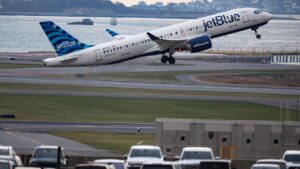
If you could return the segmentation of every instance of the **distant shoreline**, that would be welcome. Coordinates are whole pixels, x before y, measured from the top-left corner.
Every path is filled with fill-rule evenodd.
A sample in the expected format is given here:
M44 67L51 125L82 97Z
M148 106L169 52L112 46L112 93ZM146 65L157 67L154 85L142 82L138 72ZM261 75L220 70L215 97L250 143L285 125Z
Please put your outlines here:
M0 12L0 16L25 16L52 16L71 17L84 17L88 18L95 17L107 17L109 18L113 16L119 18L152 18L171 19L194 19L210 15L213 13L206 13L198 14L200 13L186 14L188 13L177 14L176 16L171 13L169 14L162 14L164 15L154 14L149 15L143 14L125 14L105 15L91 16L71 15L66 15L59 13L45 13L25 12L11 13L9 12ZM293 20L297 21L300 20L300 19L298 19L289 15L290 14L284 14L288 16L287 17L279 16L274 15L273 20Z

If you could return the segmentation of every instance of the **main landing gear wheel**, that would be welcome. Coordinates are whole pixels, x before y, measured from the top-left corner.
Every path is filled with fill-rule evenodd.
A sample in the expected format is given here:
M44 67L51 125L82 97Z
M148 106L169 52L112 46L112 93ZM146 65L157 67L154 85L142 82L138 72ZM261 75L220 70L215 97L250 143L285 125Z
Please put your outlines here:
M169 57L163 54L162 59L161 57L161 62L164 64L168 62L171 64L175 64L176 60L175 59L172 55L171 53L169 56Z
M169 59L166 55L163 55L161 59L161 62L165 64Z
M168 61L169 61L170 64L175 64L176 61L174 57L172 56L170 56Z

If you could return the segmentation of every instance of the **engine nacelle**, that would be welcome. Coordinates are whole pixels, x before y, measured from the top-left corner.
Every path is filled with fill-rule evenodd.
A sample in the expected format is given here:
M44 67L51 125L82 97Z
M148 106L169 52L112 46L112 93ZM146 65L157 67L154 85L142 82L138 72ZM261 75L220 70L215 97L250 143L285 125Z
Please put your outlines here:
M209 35L203 35L198 37L197 37L188 41L187 49L190 50L191 53L194 53L206 50L211 48L212 46L212 44L211 39Z

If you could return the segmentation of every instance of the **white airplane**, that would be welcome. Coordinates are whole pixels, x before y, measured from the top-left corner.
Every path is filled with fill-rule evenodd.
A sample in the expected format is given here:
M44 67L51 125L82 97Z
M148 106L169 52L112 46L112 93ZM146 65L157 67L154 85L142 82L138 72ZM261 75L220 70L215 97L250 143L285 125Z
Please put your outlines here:
M185 50L194 53L203 51L211 48L212 44L211 39L249 29L255 31L257 39L261 39L261 35L257 33L258 28L266 24L272 19L272 15L259 9L249 8L241 8L193 20L147 32L129 36L125 36L119 35L111 30L107 30L111 35L115 37L113 41L93 46L82 43L55 24L51 21L41 22L40 24L45 33L52 44L59 57L43 59L45 66L75 66L98 65L113 64L141 57L162 54L161 62L173 64L175 63L175 59L172 55L177 51L181 51Z

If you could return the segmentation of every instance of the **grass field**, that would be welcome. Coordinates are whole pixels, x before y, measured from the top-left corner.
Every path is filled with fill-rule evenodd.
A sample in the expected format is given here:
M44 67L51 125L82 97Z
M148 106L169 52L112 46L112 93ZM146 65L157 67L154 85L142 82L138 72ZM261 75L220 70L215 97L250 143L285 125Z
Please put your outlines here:
M0 63L0 69L8 69L23 68L33 68L42 67L42 65L38 65L37 63L37 65L33 64L20 64L4 63Z
M0 94L0 114L15 114L18 120L58 121L64 121L75 122L75 121L88 122L154 122L156 117L183 118L212 119L227 119L260 120L279 120L280 114L279 108L257 104L240 102L218 101L175 100L145 99L110 98L104 97L59 96L35 95L5 94ZM296 119L296 112L292 112L292 119Z
M152 134L135 134L119 133L87 132L52 132L49 134L51 134L73 140L89 145L95 148L100 149L109 150L115 153L121 154L125 154L129 152L130 146L134 145L140 142L143 142L143 144L152 145L154 144L154 135Z

